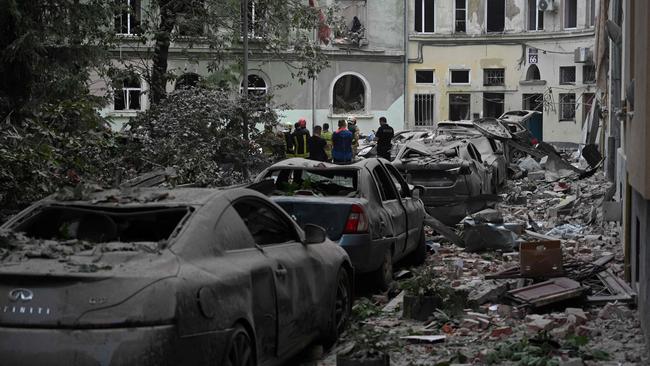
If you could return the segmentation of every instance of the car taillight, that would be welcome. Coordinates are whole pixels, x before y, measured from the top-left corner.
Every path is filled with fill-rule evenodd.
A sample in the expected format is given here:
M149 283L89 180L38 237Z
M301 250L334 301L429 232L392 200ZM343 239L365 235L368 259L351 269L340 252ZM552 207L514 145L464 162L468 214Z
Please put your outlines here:
M537 145L539 142L537 138L533 137L532 137L530 141L533 146Z
M360 233L367 232L368 228L368 220L363 208L359 205L354 204L351 207L350 213L345 224L344 233Z

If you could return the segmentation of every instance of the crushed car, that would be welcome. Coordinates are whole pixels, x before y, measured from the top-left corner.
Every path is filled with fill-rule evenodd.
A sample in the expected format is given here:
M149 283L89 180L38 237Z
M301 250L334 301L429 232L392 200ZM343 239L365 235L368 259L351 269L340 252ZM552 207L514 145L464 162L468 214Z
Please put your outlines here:
M377 287L386 288L392 280L394 263L403 259L419 265L424 261L426 252L423 222L425 211L419 196L423 187L411 188L393 166L385 160L376 158L366 159L347 165L339 165L295 158L276 163L258 175L255 181L260 184L270 180L274 186L270 197L289 213L300 225L315 224L326 228L328 237L346 250L357 273L368 273L373 276Z
M55 195L32 205L0 227L0 358L4 365L219 365L240 366L281 364L314 341L332 346L351 315L353 270L346 252L328 239L324 228L306 224L303 230L279 207L262 194L249 189L177 189L143 188Z

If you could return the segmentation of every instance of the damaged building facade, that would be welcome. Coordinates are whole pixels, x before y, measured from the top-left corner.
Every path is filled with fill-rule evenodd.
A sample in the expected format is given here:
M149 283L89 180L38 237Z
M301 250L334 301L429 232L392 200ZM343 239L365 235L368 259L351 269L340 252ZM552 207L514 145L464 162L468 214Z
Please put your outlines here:
M336 7L349 32L342 35L333 30L329 45L321 44L331 66L320 72L315 80L309 79L302 84L291 76L294 70L283 61L277 60L262 51L254 32L263 31L265 19L256 13L255 0L251 0L251 53L249 57L249 91L257 94L273 92L275 104L288 106L288 109L279 111L281 122L294 123L302 116L309 121L308 127L325 123L335 127L340 118L355 117L361 130L367 132L377 128L379 117L385 116L395 128L402 129L404 119L405 63L404 0L385 0L369 2L363 0L319 1L316 6L323 8ZM125 84L113 101L102 110L102 114L115 122L114 128L118 129L131 117L148 108L150 98L145 78L139 77ZM210 60L206 59L206 47L198 43L190 47L172 42L169 49L168 71L179 77L184 74L209 76L208 67ZM122 45L113 52L116 59L132 59L137 63L146 47L131 41L137 34L137 18L133 17L121 22L124 26L115 28L123 40ZM120 0L128 5L133 5L145 9L147 0ZM93 86L99 95L109 87L107 83L93 82ZM176 82L170 81L167 86L168 91L174 90ZM242 50L229 50L236 54Z
M584 121L598 92L595 83L595 67L593 61L594 32L599 0L580 1L576 0L415 0L409 2L408 17L409 36L406 110L410 128L433 126L440 120L462 120L483 117L499 117L505 110L540 110L544 118L530 129L548 142L579 142Z

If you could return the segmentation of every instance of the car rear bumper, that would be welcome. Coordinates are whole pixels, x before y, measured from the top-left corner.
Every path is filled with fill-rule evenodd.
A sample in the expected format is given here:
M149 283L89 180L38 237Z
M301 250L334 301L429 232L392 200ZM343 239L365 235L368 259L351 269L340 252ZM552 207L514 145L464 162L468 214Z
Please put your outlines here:
M0 327L0 365L53 365L91 365L95 366L138 365L181 365L220 364L229 338L229 331L211 333L195 337L179 338L175 325L162 325L158 326L104 329L86 329L82 330L62 329L43 329Z
M370 234L344 234L338 242L341 247L345 249L349 256L356 273L365 273L373 271L379 268L383 260L384 256L385 250L390 247L390 241L386 240L372 240Z

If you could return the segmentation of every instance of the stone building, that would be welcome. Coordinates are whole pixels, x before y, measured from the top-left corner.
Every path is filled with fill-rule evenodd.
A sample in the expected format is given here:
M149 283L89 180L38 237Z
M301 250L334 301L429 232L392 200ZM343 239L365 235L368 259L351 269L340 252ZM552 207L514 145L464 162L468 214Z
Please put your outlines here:
M599 0L411 0L408 9L408 64L406 104L408 127L433 126L437 121L467 119L482 117L498 117L505 111L522 109L543 111L543 122L534 128L540 129L544 140L554 142L579 142L584 121L598 90L595 86L595 68L593 62L594 28Z

